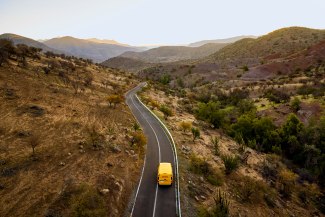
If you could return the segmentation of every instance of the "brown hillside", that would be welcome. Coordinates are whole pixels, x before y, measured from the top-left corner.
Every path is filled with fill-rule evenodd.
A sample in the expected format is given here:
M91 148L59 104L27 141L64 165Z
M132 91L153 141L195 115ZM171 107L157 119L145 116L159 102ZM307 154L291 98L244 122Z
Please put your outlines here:
M19 66L12 54L10 59L0 67L0 212L0 216L6 217L17 216L80 216L80 212L86 212L92 216L122 216L126 208L129 197L137 181L141 165L142 153L130 146L131 126L135 121L128 108L123 102L110 107L107 101L107 97L112 94L121 95L134 85L135 80L124 73L114 70L99 67L78 59L67 59L56 56L48 57L41 55L39 60L26 57L23 65ZM35 145L35 154L31 149ZM89 206L84 204L93 204Z
M172 46L165 46L151 49L147 51L139 52L127 52L119 56L140 60L146 62L152 63L156 63L173 62L182 60L202 58L211 54L219 50L227 45L227 43L209 43L211 44L206 44L199 47Z

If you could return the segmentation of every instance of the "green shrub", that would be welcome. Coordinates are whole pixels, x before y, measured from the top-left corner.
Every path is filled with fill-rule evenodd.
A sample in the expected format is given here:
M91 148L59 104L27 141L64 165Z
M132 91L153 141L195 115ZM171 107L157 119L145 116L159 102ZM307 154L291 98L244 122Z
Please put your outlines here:
M279 173L279 192L286 198L290 198L295 188L296 184L297 175L291 171L287 169L282 169Z
M228 174L229 174L234 171L239 167L239 158L235 156L226 155L222 157L223 162L225 167L225 173Z
M235 187L235 191L238 197L240 198L241 202L250 202L257 203L262 201L264 193L266 193L267 187L263 182L259 181L258 181L247 176L244 176L237 180L236 179Z
M301 102L299 98L297 97L295 97L292 101L290 105L292 109L296 112L299 110L300 110L301 106Z
M212 137L211 140L212 145L213 143L214 149L214 153L215 155L219 155L220 152L219 147L219 141L218 137Z
M214 171L214 173L207 176L206 178L209 183L215 186L221 186L223 184L224 178L222 174L220 172Z
M160 108L160 110L164 115L165 120L167 120L167 119L170 115L171 117L173 113L171 109L172 108L170 108L166 105L162 105Z
M210 165L205 160L200 158L193 155L191 158L190 167L190 171L194 172L194 173L206 176L210 175L211 171Z
M191 132L192 130L193 140L194 142L195 140L196 139L200 137L200 132L198 128L196 128L192 127Z

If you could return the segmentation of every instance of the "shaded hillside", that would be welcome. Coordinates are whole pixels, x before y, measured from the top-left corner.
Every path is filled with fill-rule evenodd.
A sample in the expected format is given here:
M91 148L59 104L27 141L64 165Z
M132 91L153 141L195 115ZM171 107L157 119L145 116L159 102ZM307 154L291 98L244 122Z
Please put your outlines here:
M70 53L75 56L94 60L96 62L101 62L113 57L117 56L127 51L140 51L140 48L124 46L116 45L112 44L98 43L82 39L79 39L67 36L67 37L56 38L48 40L43 43L52 48L61 50Z
M239 40L246 38L257 38L256 36L246 35L248 36L244 35L243 36L239 36L223 39L207 40L200 41L189 44L188 46L193 47L197 47L210 43L233 43Z
M114 57L107 60L101 63L103 65L112 68L120 69L129 71L134 72L144 69L153 65L155 64L145 62L140 60L130 58L119 56L118 57Z
M50 51L56 53L63 53L63 51L59 51L58 49L54 49L49 47L42 43L32 39L18 35L9 33L5 33L5 34L0 35L0 39L7 39L12 41L15 45L20 44L24 44L31 47L40 48L44 51Z
M202 46L198 47L172 46L165 46L156 48L141 52L126 52L120 56L139 60L146 62L154 63L173 62L182 60L193 59L198 59L209 55L215 52L228 45L229 44L223 43L218 44L206 44Z
M122 216L127 206L128 200L138 180L143 157L141 145L131 146L134 119L128 108L123 101L123 94L135 85L136 81L131 74L97 66L88 61L73 57L63 58L57 55L48 57L34 49L24 47L14 47L0 39L0 56L8 58L0 66L0 213L0 217L25 216L81 216L85 213L89 216L104 217L108 216L117 217ZM114 98L114 103L108 100Z

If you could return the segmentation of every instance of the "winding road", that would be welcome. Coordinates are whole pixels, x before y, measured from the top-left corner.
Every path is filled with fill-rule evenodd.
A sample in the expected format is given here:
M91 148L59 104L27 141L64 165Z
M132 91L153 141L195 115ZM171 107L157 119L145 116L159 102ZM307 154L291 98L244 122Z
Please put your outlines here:
M173 143L168 133L159 121L138 98L136 94L147 83L142 83L128 92L126 95L126 102L129 107L141 126L148 140L145 159L143 169L132 205L132 210L130 210L130 217L169 217L180 216L179 206L178 185L176 176L177 168L177 156L174 155ZM173 166L174 179L175 181L171 187L162 187L157 185L157 168L160 162L170 162Z

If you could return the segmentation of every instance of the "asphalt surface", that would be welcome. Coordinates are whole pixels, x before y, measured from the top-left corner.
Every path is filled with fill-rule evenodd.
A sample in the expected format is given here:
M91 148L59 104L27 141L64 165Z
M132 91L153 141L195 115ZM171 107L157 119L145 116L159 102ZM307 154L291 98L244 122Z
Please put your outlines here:
M141 104L136 96L136 92L140 90L144 84L144 82L126 94L126 102L141 126L148 140L144 165L132 208L130 216L135 217L172 217L176 216L176 193L175 184L167 187L157 186L157 169L160 162L168 162L172 163L174 176L173 179L176 180L173 149L169 137L156 118Z

